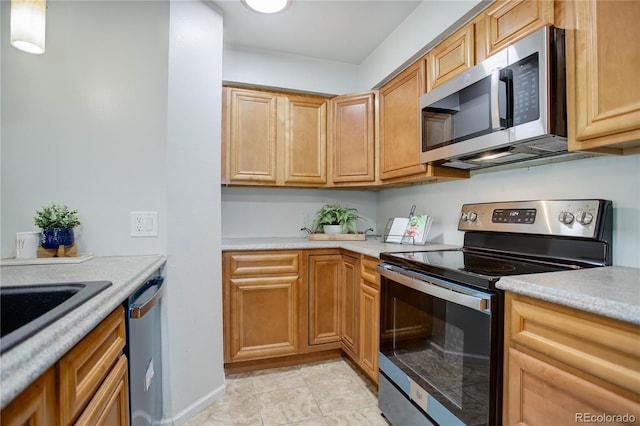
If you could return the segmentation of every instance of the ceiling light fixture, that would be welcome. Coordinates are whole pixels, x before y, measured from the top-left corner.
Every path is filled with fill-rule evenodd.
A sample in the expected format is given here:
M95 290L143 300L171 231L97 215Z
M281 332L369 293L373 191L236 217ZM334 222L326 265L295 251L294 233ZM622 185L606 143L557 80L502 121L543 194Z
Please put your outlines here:
M11 45L20 50L34 54L42 54L45 50L46 7L46 0L11 0L10 27L10 39Z
M287 7L291 0L242 0L242 3L249 8L254 11L267 14L271 14L279 12L283 10Z

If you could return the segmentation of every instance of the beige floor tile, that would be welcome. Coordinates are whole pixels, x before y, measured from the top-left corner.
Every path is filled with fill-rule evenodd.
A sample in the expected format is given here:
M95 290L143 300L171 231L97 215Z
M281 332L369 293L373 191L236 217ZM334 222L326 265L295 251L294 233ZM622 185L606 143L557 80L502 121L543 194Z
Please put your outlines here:
M306 386L275 390L257 394L261 410L262 418L265 426L280 425L286 425L292 423L310 420L322 416L320 409Z
M307 420L300 422L291 423L283 426L327 426L327 423L324 417L320 417L308 420Z
M389 426L389 424L380 413L378 409L373 407L364 409L340 412L330 416L325 417L328 426Z
M295 367L288 367L257 371L253 373L253 383L256 393L261 393L279 389L284 389L305 386L305 383L298 367L294 366Z
M196 416L188 421L185 426L222 426L241 425L262 426L260 407L256 396L228 396L228 395L210 405Z
M346 362L341 359L325 361L300 366L300 373L307 384L318 383L332 383L336 384L340 382L346 382L346 385L352 385L355 383L354 378L351 367Z
M377 389L358 371L356 367L344 358L338 358L296 366L228 375L225 384L225 396L220 400L213 403L187 422L185 426L227 426L240 425L263 426L388 426L377 407Z
M319 417L314 419L306 420L301 422L297 422L289 424L282 426L327 426L327 423L324 417Z
M309 384L309 388L313 396L316 400L324 417L341 411L375 407L378 402L372 397L370 393L353 379L353 386L337 386L336 383L327 383ZM340 380L338 383L347 383Z
M251 395L257 393L254 384L254 379L251 373L244 373L242 374L236 374L227 376L225 384L225 394L230 396L232 395L236 395L240 396L245 395Z

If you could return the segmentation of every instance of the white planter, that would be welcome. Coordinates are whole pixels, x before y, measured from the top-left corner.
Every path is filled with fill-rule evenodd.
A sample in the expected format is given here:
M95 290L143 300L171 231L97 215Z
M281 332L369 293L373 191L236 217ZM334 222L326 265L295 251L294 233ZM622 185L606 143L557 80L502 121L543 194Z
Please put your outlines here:
M323 225L323 232L326 234L340 234L341 232L341 226L339 225Z

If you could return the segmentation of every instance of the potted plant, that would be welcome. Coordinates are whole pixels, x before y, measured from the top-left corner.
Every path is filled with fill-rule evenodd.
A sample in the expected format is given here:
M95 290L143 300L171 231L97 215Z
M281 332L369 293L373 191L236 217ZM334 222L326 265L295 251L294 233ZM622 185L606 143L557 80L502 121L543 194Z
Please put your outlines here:
M313 222L311 228L311 232L315 234L322 226L324 234L348 233L348 231L352 231L354 233L358 233L356 222L357 219L363 218L357 214L357 209L345 207L335 204L326 204L318 211L316 217Z
M52 202L51 204L44 206L40 210L36 210L36 215L33 220L36 226L42 229L40 241L42 247L49 249L56 249L61 245L68 247L72 246L75 241L75 237L73 228L81 224L77 216L78 210L71 210L65 205L56 204Z

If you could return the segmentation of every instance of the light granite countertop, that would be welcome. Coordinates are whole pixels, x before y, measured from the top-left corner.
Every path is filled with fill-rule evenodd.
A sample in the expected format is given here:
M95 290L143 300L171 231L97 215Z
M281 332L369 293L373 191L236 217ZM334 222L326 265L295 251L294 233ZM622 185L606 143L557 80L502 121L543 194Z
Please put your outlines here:
M377 258L384 252L423 251L429 251L455 249L460 248L458 246L436 243L429 243L422 245L385 243L378 237L369 237L364 241L311 241L306 238L296 237L266 237L262 238L222 238L222 251L247 250L265 250L288 249L329 249L334 248L347 250Z
M148 255L144 256L97 257L78 264L5 266L0 267L0 286L107 280L113 284L88 301L0 356L0 383L1 407L3 408L24 389L65 354L102 321L110 313L125 300L157 270L165 265L166 261L165 257L160 255Z
M617 266L611 266L569 271L553 272L505 277L501 278L495 285L500 289L524 295L616 319L640 325L640 269Z

